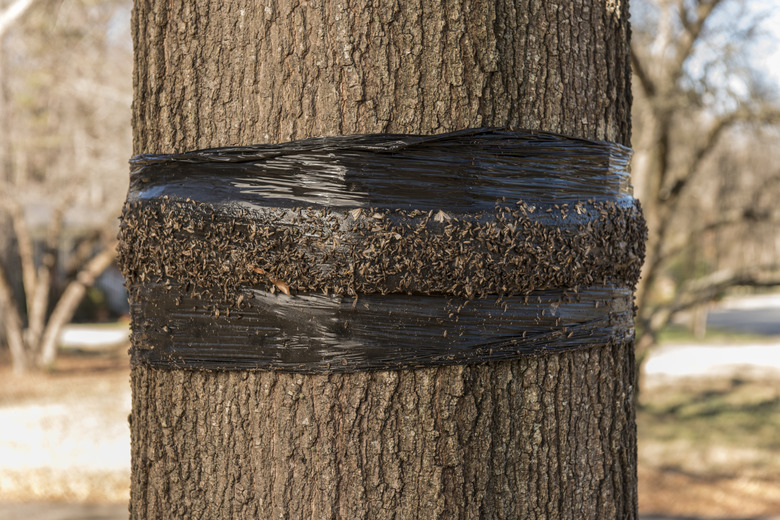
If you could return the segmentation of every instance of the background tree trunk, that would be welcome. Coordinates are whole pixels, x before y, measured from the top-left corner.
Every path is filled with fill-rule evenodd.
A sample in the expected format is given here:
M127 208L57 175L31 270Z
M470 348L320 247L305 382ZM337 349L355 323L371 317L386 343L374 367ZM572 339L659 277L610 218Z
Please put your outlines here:
M209 372L156 370L140 366L133 368L131 517L136 518L634 518L636 514L636 442L632 393L634 362L630 345L483 365L332 375L307 375L267 372ZM196 148L284 141L322 135L383 132L436 133L472 127L507 125L630 143L630 84L628 6L621 0L408 1L368 0L250 1L136 0L133 22L135 53L133 123L135 152L177 152Z

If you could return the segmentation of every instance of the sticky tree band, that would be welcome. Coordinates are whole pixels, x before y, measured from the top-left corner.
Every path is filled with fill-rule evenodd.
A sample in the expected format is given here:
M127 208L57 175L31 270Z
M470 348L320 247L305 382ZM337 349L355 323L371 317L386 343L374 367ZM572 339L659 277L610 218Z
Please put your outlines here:
M479 129L432 136L370 135L320 138L275 145L212 149L172 155L140 155L131 160L131 186L121 220L120 258L131 300L133 362L165 368L275 370L334 372L483 362L626 342L633 340L633 291L643 259L646 228L627 175L631 149L615 144L537 132Z

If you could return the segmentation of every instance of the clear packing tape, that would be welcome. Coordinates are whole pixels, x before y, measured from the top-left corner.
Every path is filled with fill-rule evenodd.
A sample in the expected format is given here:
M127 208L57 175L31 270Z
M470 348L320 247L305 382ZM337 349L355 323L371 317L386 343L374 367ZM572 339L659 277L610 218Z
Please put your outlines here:
M548 133L494 129L477 129L431 136L381 134L320 138L281 144L207 150L171 155L140 155L131 159L131 184L121 221L119 257L131 299L132 362L156 367L222 370L276 370L318 373L407 368L445 364L478 363L628 342L633 340L633 293L643 258L646 229L638 203L632 198L628 170L631 149L613 143L570 138Z

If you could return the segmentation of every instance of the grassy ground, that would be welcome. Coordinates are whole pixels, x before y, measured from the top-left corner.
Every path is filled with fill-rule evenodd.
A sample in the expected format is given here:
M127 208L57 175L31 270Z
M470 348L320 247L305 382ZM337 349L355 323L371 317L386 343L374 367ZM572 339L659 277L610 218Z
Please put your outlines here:
M780 515L780 381L751 381L732 379L728 380L701 380L653 388L643 396L638 415L640 495L640 511L666 514L745 518L763 515Z
M675 324L667 327L660 332L658 340L660 344L668 344L691 343L710 345L735 345L753 343L761 343L769 341L774 341L774 337L761 334L756 334L714 327L708 327L703 337L697 337L691 332L690 328L684 325Z
M674 383L666 386L655 385L643 393L638 416L639 453L639 499L641 512L667 515L746 518L780 514L780 381L751 381L732 379ZM0 415L15 410L44 411L56 406L64 409L59 419L44 417L33 427L46 429L48 447L56 457L80 437L94 435L94 450L102 449L97 444L111 432L120 439L113 449L123 449L121 437L126 431L129 368L124 350L101 355L69 354L62 356L54 373L18 377L12 374L8 362L0 362ZM127 502L129 468L120 461L112 471L110 466L93 469L78 463L74 469L59 461L51 466L11 467L0 459L0 501L24 501L47 500L90 502ZM21 442L25 435L4 442L0 431L0 451L14 449L8 442ZM76 461L84 458L74 448L70 454Z

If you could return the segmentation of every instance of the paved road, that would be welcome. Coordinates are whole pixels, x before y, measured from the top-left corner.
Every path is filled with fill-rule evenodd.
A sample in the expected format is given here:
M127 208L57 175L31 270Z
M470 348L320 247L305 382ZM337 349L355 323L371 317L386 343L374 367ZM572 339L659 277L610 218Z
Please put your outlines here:
M735 344L703 344L694 342L662 345L652 352L645 366L645 371L650 383L657 382L662 384L671 379L697 377L741 377L780 378L780 295L757 296L729 299L710 311L708 317L708 327L741 332L765 337L756 337L748 343Z
M729 308L717 309L710 312L708 317L707 324L710 328L726 329L745 333L767 335L775 335L780 336L780 307L758 307L756 308Z

